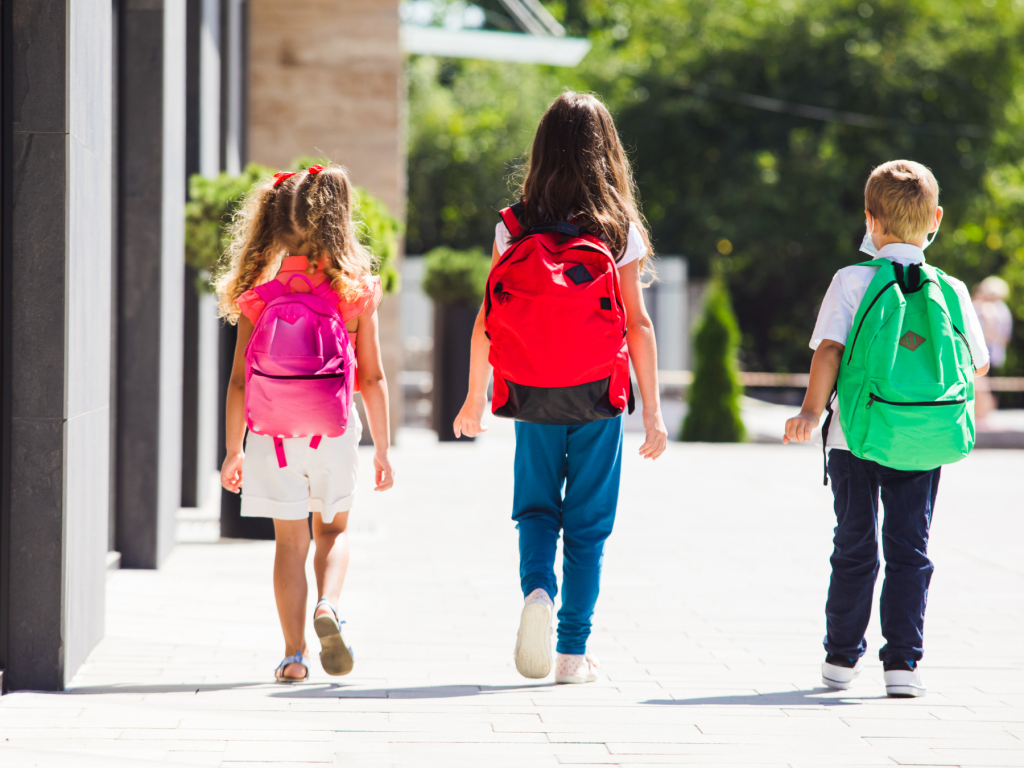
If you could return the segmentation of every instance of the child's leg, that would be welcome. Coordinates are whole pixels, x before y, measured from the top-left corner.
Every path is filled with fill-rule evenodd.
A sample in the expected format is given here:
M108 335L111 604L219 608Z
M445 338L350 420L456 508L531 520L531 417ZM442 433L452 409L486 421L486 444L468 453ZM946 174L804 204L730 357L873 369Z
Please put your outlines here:
M591 627L591 620L598 595L604 542L612 531L618 498L621 469L622 434L622 418L618 417L569 428L567 444L567 476L562 518L564 531L562 605L559 611L557 651L562 654L584 654Z
M828 653L854 659L860 658L866 650L865 633L870 617L874 586L879 568L877 523L880 467L876 463L860 459L847 450L833 449L829 453L828 471L834 496L834 506L837 522L834 534L834 550L831 558L832 572L826 607L827 632L824 646Z
M306 652L304 633L305 611L307 595L307 584L305 574L305 565L310 542L308 522L304 520L288 520L274 519L276 546L274 569L274 580L275 596L285 641L285 656ZM285 677L302 678L307 671L299 664L291 664L282 671Z
M520 565L521 584L524 596L541 587L553 599L557 593L557 583L553 568L559 532L562 521L562 486L565 479L567 427L516 422L516 447L514 477L513 517L519 531Z
M923 654L923 624L930 580L934 567L926 553L929 529L939 484L940 467L930 471L914 472L883 470L881 492L884 515L882 529L882 546L886 564L881 599L880 615L883 635L887 641L879 653L880 661L919 661Z
M348 512L336 513L330 523L324 523L320 513L313 513L313 536L315 544L314 566L319 596L328 600L333 606L337 607L347 570L349 558L349 549L347 531ZM316 611L315 616L326 615L333 615L326 606L322 606Z

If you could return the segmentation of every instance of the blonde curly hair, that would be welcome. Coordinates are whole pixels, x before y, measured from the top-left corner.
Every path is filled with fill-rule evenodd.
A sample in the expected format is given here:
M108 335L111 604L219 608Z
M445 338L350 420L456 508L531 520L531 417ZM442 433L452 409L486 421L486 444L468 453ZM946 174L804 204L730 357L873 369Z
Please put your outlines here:
M288 242L298 239L312 245L315 251L308 256L311 274L320 264L335 291L346 300L354 300L376 265L373 255L360 244L352 219L353 193L346 171L338 166L315 166L285 178L276 185L277 177L260 182L246 197L229 226L229 243L224 258L224 267L214 282L219 302L219 315L232 324L237 323L240 315L238 300L245 292L274 278L286 253Z

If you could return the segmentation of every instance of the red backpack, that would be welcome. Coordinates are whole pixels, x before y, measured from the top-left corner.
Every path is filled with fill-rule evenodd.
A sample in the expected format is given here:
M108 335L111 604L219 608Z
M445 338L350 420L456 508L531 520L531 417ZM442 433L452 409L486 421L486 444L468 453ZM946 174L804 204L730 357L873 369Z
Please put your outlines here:
M537 225L524 235L517 216L524 203L501 210L501 215L514 241L490 271L485 297L485 323L490 345L489 360L494 369L492 410L495 415L538 424L577 425L618 416L627 409L632 413L634 408L626 340L626 319L617 266L606 244L568 221Z

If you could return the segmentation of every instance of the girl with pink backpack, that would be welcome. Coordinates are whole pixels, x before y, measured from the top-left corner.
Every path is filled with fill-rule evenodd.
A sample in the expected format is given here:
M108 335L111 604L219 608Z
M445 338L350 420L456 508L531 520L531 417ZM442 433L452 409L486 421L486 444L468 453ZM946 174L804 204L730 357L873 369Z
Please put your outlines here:
M285 641L285 657L274 672L278 682L303 682L310 676L304 630L307 592L305 565L310 543L308 516L312 513L315 570L319 599L314 612L314 628L321 642L320 663L329 675L347 675L355 665L351 649L343 640L337 606L348 564L347 520L354 500L361 426L351 395L360 390L375 448L376 491L392 487L394 475L389 458L388 398L379 345L377 307L382 294L379 278L373 276L374 257L358 242L351 217L352 189L344 169L314 165L301 173L279 173L250 192L232 226L227 268L216 282L222 316L238 326L238 338L227 396L226 455L220 479L227 490L239 493L244 481L241 515L274 518L276 546L274 573L275 596Z

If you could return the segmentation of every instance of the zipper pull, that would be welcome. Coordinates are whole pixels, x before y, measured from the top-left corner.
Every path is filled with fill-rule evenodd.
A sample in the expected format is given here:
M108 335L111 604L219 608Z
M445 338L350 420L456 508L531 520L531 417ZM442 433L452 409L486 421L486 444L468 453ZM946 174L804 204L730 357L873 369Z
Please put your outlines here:
M873 394L869 394L869 401L867 405L866 406L867 409L870 409L873 405L875 401L875 397Z

